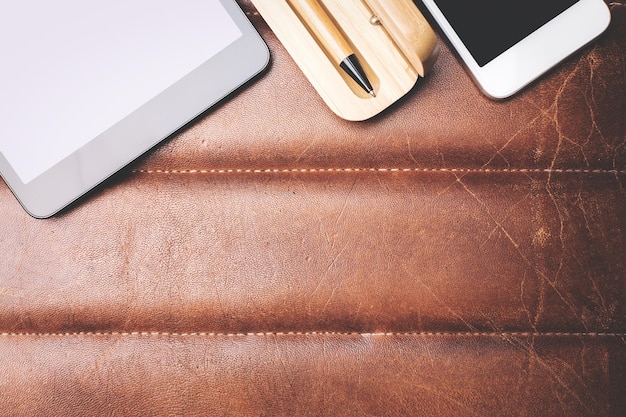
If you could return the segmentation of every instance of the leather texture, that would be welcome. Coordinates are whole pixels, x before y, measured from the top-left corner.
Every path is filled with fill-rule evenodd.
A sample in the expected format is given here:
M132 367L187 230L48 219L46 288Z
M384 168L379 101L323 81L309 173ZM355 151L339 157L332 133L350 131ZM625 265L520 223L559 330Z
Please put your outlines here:
M270 47L273 59L268 71L61 214L49 220L33 220L21 208L4 183L0 183L0 416L175 415L336 416L621 416L626 407L626 5L611 1L612 25L603 36L512 99L496 103L482 96L445 43L433 71L393 108L362 124L342 121L326 107L248 1L239 2Z

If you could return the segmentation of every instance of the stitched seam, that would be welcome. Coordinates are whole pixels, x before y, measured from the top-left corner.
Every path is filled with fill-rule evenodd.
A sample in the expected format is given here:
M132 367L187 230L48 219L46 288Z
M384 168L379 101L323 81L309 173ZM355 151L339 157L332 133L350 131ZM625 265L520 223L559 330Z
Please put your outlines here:
M399 172L410 173L427 172L438 173L529 173L566 174L601 174L626 175L626 170L581 169L528 169L524 168L498 169L493 169L483 168L479 169L463 168L300 168L272 169L267 169L141 169L133 170L132 173L147 174L261 174L272 173L276 174L293 173L364 173L369 172L388 173Z
M626 337L626 333L614 332L260 332L238 333L194 332L172 332L148 331L126 332L112 331L110 332L61 332L39 333L35 332L29 333L0 333L0 337L67 337L90 336L129 336L152 337L275 337L301 336L305 337L318 336L329 337L333 336L354 337L358 336L365 337L400 337L404 336L419 337L536 337L597 337L620 338Z

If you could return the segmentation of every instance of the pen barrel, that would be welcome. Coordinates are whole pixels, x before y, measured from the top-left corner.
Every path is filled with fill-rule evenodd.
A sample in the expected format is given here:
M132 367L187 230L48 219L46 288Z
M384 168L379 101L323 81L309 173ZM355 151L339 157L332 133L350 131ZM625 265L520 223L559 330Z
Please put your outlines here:
M287 0L300 19L305 24L321 46L335 63L339 64L347 57L353 53L352 49L346 38L328 15L321 4L316 0Z

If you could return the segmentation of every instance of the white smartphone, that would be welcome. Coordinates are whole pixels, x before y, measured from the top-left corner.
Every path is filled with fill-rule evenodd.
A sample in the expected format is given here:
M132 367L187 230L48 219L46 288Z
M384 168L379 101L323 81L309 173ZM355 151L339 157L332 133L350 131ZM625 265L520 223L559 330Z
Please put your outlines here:
M532 0L518 1L484 0L465 1L453 0L422 0L425 5L468 69L470 74L483 92L491 98L498 99L509 97L536 79L548 70L601 34L608 27L610 20L610 11L603 0Z

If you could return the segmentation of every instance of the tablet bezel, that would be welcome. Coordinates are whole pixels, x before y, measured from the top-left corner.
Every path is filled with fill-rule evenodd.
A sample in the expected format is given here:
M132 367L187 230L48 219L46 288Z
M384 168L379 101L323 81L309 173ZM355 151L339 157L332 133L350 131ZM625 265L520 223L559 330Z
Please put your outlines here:
M597 37L608 27L610 20L610 12L603 0L580 0L562 13L509 49L482 67L478 64L433 0L422 0L460 56L472 77L484 94L494 99L504 99L516 93L567 57Z
M219 0L242 33L240 38L177 82L76 151L25 185L0 151L0 172L4 180L25 210L35 218L51 217L169 136L262 71L269 63L269 49L235 0Z

